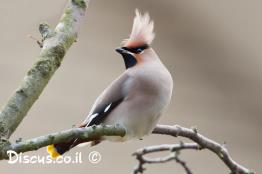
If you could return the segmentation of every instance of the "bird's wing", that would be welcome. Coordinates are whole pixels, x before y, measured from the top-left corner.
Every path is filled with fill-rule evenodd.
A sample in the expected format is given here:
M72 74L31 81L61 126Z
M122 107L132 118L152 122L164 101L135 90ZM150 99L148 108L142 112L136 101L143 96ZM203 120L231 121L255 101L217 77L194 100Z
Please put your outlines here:
M101 94L96 100L89 114L86 119L81 125L81 127L85 126L97 125L103 122L107 115L108 116L111 111L115 108L124 100L128 93L128 88L126 84L127 84L130 79L130 78L127 73L123 73L120 77L113 81Z

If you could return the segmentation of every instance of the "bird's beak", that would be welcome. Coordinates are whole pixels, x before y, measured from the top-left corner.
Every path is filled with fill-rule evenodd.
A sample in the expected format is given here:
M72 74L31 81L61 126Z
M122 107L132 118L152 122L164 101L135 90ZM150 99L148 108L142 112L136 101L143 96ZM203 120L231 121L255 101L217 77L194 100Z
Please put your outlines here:
M128 51L122 48L116 48L115 51L122 55L125 54L129 53L128 52Z

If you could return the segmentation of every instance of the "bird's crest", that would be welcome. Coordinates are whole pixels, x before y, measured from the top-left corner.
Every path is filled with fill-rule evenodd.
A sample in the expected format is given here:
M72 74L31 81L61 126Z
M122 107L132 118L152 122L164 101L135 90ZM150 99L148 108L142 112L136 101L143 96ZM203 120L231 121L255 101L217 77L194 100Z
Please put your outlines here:
M150 18L148 13L146 13L143 15L140 13L138 9L135 10L136 15L134 19L133 26L131 33L129 38L124 40L123 43L125 47L132 47L140 45L149 44L147 45L151 44L155 36L155 35L154 31L153 33L154 23Z

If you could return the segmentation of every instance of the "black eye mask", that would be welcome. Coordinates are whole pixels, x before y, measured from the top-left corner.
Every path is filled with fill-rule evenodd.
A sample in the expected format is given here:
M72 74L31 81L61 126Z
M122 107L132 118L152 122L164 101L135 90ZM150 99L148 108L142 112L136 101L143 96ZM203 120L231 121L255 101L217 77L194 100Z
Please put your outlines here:
M141 53L142 51L150 47L148 46L150 45L147 44L137 47L130 48L126 47L122 47L122 49L126 50L132 53L137 54Z

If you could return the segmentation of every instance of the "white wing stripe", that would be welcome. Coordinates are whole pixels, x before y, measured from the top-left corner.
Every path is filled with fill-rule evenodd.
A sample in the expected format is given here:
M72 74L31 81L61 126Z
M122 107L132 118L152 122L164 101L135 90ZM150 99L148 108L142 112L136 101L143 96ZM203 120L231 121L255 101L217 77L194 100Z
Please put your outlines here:
M110 104L105 108L104 113L106 113L110 108L112 103Z

